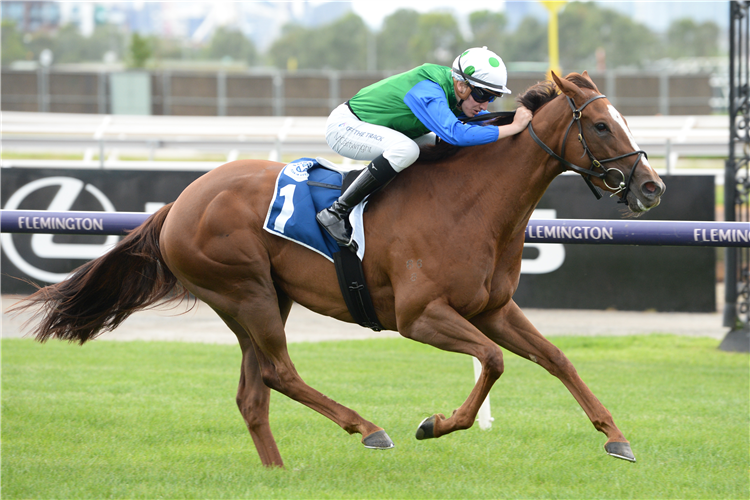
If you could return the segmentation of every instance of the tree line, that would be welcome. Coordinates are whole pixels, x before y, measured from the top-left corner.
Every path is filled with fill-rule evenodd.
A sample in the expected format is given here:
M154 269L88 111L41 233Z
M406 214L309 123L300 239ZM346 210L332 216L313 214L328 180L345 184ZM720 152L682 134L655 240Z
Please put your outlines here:
M485 10L472 12L469 17L470 36L463 35L455 16L446 12L421 13L405 7L386 17L379 31L372 31L358 15L351 12L329 24L313 28L296 25L285 25L281 34L264 53L259 51L253 42L236 29L224 27L218 29L208 43L202 46L188 45L184 40L123 34L118 27L110 25L97 26L90 38L83 37L74 26L64 26L54 34L20 34L11 23L2 22L2 63L38 58L42 50L51 49L57 63L102 61L107 53L131 67L158 67L164 60L219 60L244 64L250 67L273 67L283 69L377 70L395 71L406 70L426 62L449 65L457 54L471 46L487 46L508 62L547 62L547 26L532 16L526 17L512 30L504 13ZM567 5L559 15L560 63L565 72L597 68L604 60L608 68L627 66L640 67L650 62L665 58L711 57L720 55L720 28L714 23L683 19L673 22L665 34L655 32L619 12L591 2L574 2Z

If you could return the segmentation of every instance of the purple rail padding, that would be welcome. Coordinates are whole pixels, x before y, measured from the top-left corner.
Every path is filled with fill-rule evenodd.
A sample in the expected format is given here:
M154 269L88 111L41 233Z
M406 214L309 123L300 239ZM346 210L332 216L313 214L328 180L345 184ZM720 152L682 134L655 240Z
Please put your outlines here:
M13 211L3 210L0 213L0 232L7 233L77 234L104 235L120 235L139 226L152 214L149 213L127 212L80 212L76 211L62 212L22 210Z
M672 221L603 220L553 219L549 220L531 219L525 233L525 243L605 244L610 245L687 246L731 247L750 247L750 222ZM141 225L151 214L130 212L57 212L22 210L15 211L1 210L0 215L0 232L9 233L84 234L120 235Z
M750 247L750 222L675 221L596 220L556 219L549 220L533 219L528 222L525 234L525 243L605 244L618 245L681 246L735 247Z

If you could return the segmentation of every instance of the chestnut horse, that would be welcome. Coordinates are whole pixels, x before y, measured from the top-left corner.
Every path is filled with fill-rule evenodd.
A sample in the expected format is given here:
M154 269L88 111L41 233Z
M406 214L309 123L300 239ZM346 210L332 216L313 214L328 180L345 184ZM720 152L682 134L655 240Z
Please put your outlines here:
M445 350L475 356L482 364L481 374L465 402L448 417L438 413L419 424L417 439L436 438L471 426L491 387L504 371L501 347L542 366L566 386L596 428L607 436L605 451L615 457L635 461L630 445L608 411L583 382L566 356L536 330L512 299L519 281L525 228L536 205L554 178L572 167L599 188L617 194L634 214L658 206L665 186L636 145L623 118L584 72L536 84L518 99L535 114L527 131L491 144L458 149L440 158L426 150L419 161L372 197L365 218L367 250L362 265L379 320L386 329L397 330L402 336ZM175 202L162 208L103 256L82 266L66 281L40 289L15 308L40 307L41 322L33 332L38 341L54 338L83 343L116 326L132 313L165 299L178 300L190 293L212 307L237 337L242 351L241 375L236 400L264 466L284 465L269 426L270 389L274 389L324 415L350 433L359 433L366 448L391 448L392 442L383 429L307 385L299 376L288 354L284 329L293 301L315 312L349 322L353 321L341 294L333 264L311 250L262 230L277 176L284 165L271 161L239 160L212 170L187 187ZM575 165L588 154L592 164L587 169ZM421 260L421 267L407 264Z

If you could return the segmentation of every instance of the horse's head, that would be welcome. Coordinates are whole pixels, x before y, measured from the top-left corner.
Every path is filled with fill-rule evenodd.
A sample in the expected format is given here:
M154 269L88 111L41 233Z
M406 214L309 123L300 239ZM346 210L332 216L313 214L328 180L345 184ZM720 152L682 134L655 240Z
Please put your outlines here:
M583 176L598 197L598 192L591 184L620 197L620 201L628 206L633 213L641 213L657 206L666 188L663 182L648 161L646 153L638 147L625 120L605 96L601 94L585 70L582 75L573 73L562 79L552 73L553 80L569 105L570 123L566 131L560 155L561 163L568 169L575 170ZM588 156L591 165L581 165L581 160Z

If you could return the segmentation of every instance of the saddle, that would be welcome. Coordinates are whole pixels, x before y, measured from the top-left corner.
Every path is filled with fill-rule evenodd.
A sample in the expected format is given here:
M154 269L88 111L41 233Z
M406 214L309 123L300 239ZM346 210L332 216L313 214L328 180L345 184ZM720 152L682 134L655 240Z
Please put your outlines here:
M330 206L356 177L359 171L347 171L322 158L301 158L286 165L279 174L264 226L266 231L297 243L318 253L334 263L340 288L349 312L358 324L376 331L384 329L377 317L364 277L361 261L365 247L362 217L366 200L352 211L351 217L354 237L358 250L356 254L347 248L340 247L327 232L320 227L315 218L317 212Z

